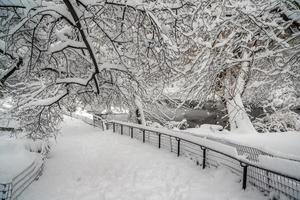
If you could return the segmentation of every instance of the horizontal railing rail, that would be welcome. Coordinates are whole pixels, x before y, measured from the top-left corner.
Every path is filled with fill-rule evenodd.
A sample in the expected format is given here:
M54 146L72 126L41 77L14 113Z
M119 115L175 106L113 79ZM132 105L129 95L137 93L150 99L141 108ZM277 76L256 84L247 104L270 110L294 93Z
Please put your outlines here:
M204 169L208 166L212 166L217 167L221 165L227 167L241 178L242 189L246 189L248 183L254 186L267 195L271 194L279 197L284 196L290 199L296 200L300 199L300 181L299 177L284 173L278 170L270 169L260 164L258 160L258 155L250 155L246 158L237 153L237 144L229 145L216 141L205 139L197 139L181 132L157 129L136 124L117 121L106 121L94 115L93 125L99 126L103 129L112 129L113 132L117 132L123 135L127 135L133 138L155 145L159 148L164 148L176 153L177 156L184 155L194 161ZM248 154L260 152L255 150L254 148L243 146L243 148L248 148L247 150ZM272 157L272 155L261 153L261 155ZM236 152L232 151L234 148ZM225 148L227 145L228 149Z
M9 183L0 183L0 199L3 200L7 200L11 199L11 185L13 184Z
M20 194L35 180L38 179L42 172L44 165L44 163L43 158L38 158L36 159L27 167L14 177L7 183L0 183L0 200L13 200L17 199Z
M11 198L12 200L17 199L17 197L21 195L21 194L33 181L38 179L41 175L44 165L44 164L43 160L39 158L40 159L36 159L31 166L22 172L16 177L13 179L12 184L12 191Z

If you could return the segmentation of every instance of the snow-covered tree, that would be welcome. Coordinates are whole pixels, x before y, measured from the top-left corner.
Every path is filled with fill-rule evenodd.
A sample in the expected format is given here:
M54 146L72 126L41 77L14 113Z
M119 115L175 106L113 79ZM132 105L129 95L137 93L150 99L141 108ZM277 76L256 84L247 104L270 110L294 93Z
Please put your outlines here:
M109 108L115 104L129 108L132 113L138 113L141 122L145 124L145 115L155 115L153 105L158 107L166 100L185 102L189 100L198 101L199 105L208 99L219 98L226 104L231 129L243 132L256 132L245 109L243 95L251 102L251 97L244 95L253 88L257 91L269 85L271 91L281 86L285 88L299 80L299 21L297 17L299 12L299 2L291 0L254 1L246 0L212 0L200 0L172 1L168 0L152 1L145 0L140 2L120 0L104 1L63 0L57 1L32 1L28 0L18 5L7 5L0 8L6 12L1 17L0 60L3 67L0 78L3 85L10 90L17 105L17 115L22 116L24 124L31 132L32 137L40 137L54 131L61 118L61 109L74 110L74 106L79 103L90 105L100 103ZM174 82L179 92L175 96L165 92Z
M209 98L213 98L217 95L225 102L227 109L231 130L238 130L241 132L255 132L254 128L243 104L242 97L250 77L254 76L255 79L259 70L267 74L273 71L289 73L294 76L295 81L300 80L297 73L299 64L299 24L295 16L299 11L299 4L295 1L285 1L281 0L267 1L262 1L258 0L254 1L245 0L241 1L201 1L198 8L194 13L194 20L190 23L194 30L186 34L190 36L190 47L187 51L187 69L183 77L193 81L185 81L184 88L181 92L183 100L198 100L202 103ZM274 77L271 80L276 84L285 84ZM282 66L278 69L278 60L281 60ZM259 84L263 87L264 84Z
M23 116L24 128L28 127L33 137L55 131L55 126L61 120L59 108L66 107L71 108L73 103L90 98L88 103L92 103L96 98L106 98L102 102L126 100L125 104L133 105L142 111L140 100L145 93L145 88L153 88L153 80L164 80L162 75L155 78L154 74L164 73L170 75L175 68L171 67L173 57L177 52L168 36L170 27L163 27L160 22L165 12L169 16L163 19L173 18L173 12L189 5L184 3L153 2L115 1L94 1L64 0L62 1L42 1L20 6L24 13L13 27L9 27L5 33L1 35L1 40L6 42L5 48L2 52L12 55L18 55L22 61L22 67L18 66L18 74L15 69L9 76L11 80L5 84L12 90L17 106L17 114ZM153 77L151 82L144 79L146 76ZM6 21L10 16L6 16Z

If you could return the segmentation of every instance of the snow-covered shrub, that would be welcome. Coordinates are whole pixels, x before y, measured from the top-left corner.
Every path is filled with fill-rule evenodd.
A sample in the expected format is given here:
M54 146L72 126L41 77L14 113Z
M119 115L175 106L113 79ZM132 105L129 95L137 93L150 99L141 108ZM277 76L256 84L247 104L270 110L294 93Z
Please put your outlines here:
M200 128L205 129L209 129L213 131L213 132L222 131L223 131L224 128L220 125L212 124L202 124L200 127Z
M40 153L45 155L46 154L50 151L51 146L49 141L47 140L34 140L36 141L32 140L29 139L24 142L25 149L31 152L33 152Z
M286 88L282 87L284 88L279 88L275 91L271 93L268 99L262 102L261 106L263 107L264 114L260 117L256 118L253 123L258 132L283 132L297 130L295 131L300 131L300 115L293 111L295 108L299 107L300 100L297 96L297 92L292 88Z
M157 122L150 121L146 121L146 126L154 127L155 128L159 128L164 127L162 125Z
M282 109L269 114L268 112L265 117L255 119L254 124L255 128L260 132L282 132L291 131L293 130L300 131L300 115L288 109Z
M189 126L189 125L186 119L181 120L183 121L169 121L165 124L163 125L169 129L177 129L184 130L188 128Z

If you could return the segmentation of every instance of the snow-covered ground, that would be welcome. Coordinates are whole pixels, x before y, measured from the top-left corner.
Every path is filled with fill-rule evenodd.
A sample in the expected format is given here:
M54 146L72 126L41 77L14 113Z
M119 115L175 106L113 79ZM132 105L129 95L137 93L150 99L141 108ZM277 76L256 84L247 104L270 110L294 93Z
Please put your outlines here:
M273 155L282 158L300 161L300 147L299 143L300 139L300 133L295 131L293 132L271 133L262 133L252 134L242 133L244 134L232 132L226 130L222 131L217 131L214 127L210 127L206 125L199 128L190 128L185 131L191 133L196 136L215 138L221 139L232 142L238 144L256 148Z
M26 133L19 133L18 137L13 133L9 131L0 131L0 183L9 183L18 175L31 165L33 162L40 161L42 157L39 152L43 151L44 143L38 140L34 141L28 139L23 135Z
M177 156L168 152L140 142L108 131L102 132L99 128L95 128L76 119L66 117L62 127L62 135L58 138L57 143L50 154L42 177L31 185L20 197L21 200L69 200L73 199L90 200L163 200L185 200L234 199L238 200L245 199L266 199L263 195L253 188L249 186L245 192L241 188L240 177L236 176L226 169L202 169L186 158Z
M37 153L28 151L28 149L26 149L25 141L23 140L19 140L7 138L5 136L1 136L0 139L0 183L10 183L14 177L18 175L20 173L39 157L40 157Z

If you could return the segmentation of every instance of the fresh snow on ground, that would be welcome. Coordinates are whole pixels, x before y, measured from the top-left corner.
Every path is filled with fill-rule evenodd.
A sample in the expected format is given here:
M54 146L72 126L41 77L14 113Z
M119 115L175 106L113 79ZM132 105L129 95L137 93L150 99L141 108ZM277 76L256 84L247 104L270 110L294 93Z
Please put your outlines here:
M78 108L75 112L74 114L80 116L90 119L93 119L93 115L87 112L87 111L80 108Z
M216 138L221 139L242 145L256 148L273 155L278 157L300 161L300 147L299 143L300 139L300 133L295 131L293 132L271 133L246 134L242 134L231 132L226 130L220 131L206 125L199 128L190 128L185 131L191 133L196 136Z
M7 183L11 182L13 178L23 171L26 168L36 159L40 157L38 153L30 152L26 147L26 143L24 140L20 140L9 138L5 136L1 136L0 139L0 183Z
M144 144L139 141L107 131L103 132L99 129L86 124L79 120L65 117L65 121L62 126L62 133L50 154L45 166L44 174L26 190L19 199L24 200L69 200L73 199L90 200L163 200L191 200L228 199L232 200L251 199L266 199L261 193L249 186L245 192L241 188L240 178L223 168L203 170L185 157L179 157L165 150L158 149L148 144Z

